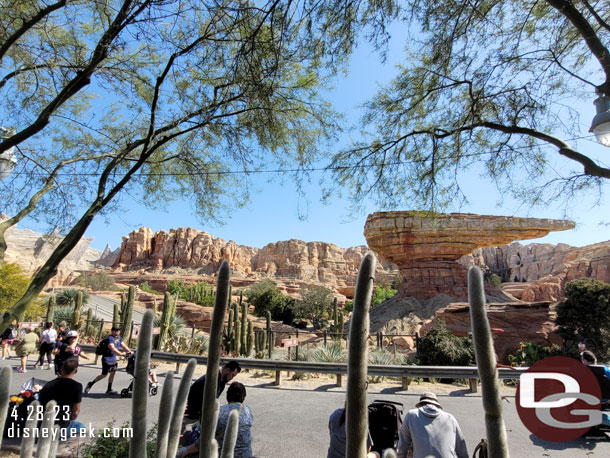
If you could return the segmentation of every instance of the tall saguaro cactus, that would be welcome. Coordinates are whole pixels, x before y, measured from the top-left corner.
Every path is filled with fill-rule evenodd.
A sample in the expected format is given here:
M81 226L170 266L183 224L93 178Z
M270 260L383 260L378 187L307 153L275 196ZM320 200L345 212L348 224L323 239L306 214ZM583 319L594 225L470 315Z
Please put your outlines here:
M509 453L505 427L502 416L502 409L496 363L496 359L491 332L485 308L485 298L482 272L476 267L471 267L468 272L468 290L470 309L472 332L478 370L481 383L482 398L485 415L485 421L488 444L488 452L490 457L499 458L509 458Z
M83 303L83 296L84 298L83 292L79 290L77 294L77 296L74 309L73 312L71 329L77 329L81 326L79 325L80 321L81 311Z
M135 299L135 286L131 285L128 290L128 294L127 299L124 303L124 306L121 311L121 337L124 341L129 338L130 331L132 319L133 307Z
M353 311L350 328L349 340L346 415L346 458L360 458L365 457L367 448L366 443L368 424L367 393L368 341L369 327L369 311L373 289L376 260L374 253L369 251L363 259L360 266L356 285Z
M4 432L4 428L7 417L10 393L11 373L11 368L4 366L0 371L0 431ZM0 436L0 447L2 440L2 436Z
M120 315L119 308L118 304L114 304L113 307L113 321L112 325L115 326L120 324Z
M167 338L171 316L174 314L175 308L175 302L171 298L171 294L166 291L164 297L163 308L161 318L161 327L159 336L157 342L157 350L161 350L163 347Z
M216 393L218 380L218 372L222 334L226 312L228 306L230 281L230 271L228 262L225 259L220 266L217 283L217 290L209 340L207 368L202 407L201 428L201 444L199 458L212 458L217 452L217 443L214 438L215 428L215 413L217 409Z

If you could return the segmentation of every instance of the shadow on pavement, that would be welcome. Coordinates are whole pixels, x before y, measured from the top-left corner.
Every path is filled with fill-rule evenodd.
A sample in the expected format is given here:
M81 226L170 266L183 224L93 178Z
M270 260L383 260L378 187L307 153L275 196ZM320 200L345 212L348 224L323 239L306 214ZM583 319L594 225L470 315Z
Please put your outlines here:
M533 434L530 434L530 438L533 444L546 450L554 450L579 449L586 450L590 451L595 449L597 445L597 442L605 442L609 439L598 441L588 440L584 438L581 438L570 441L562 442L553 442L544 440L539 438Z

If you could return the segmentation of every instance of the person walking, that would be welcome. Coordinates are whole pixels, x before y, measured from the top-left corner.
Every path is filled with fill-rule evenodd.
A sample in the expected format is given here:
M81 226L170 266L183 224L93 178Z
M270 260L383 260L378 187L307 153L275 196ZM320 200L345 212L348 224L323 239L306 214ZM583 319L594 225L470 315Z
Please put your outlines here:
M399 441L397 453L397 458L406 458L412 449L412 458L442 457L447 458L468 458L468 452L464 437L457 421L453 415L444 411L435 394L430 391L422 394L416 406L405 415L399 435Z
M112 326L111 333L106 339L104 354L102 356L102 373L93 380L87 383L85 390L84 389L85 395L89 393L94 384L106 377L110 373L106 395L116 395L119 393L113 390L112 386L115 375L118 368L118 361L117 356L123 356L134 353L122 340L120 336L120 326Z
M41 334L39 352L39 358L34 365L35 370L39 365L44 368L44 360L46 355L47 365L46 369L50 369L52 360L52 353L55 346L57 335L57 331L53 327L53 322L47 322L45 326L45 330Z
M0 337L0 341L2 346L2 360L11 358L10 347L13 343L16 336L17 323L14 319L11 324L7 327Z
M186 413L186 417L191 420L199 420L201 415L201 410L202 406L206 375L204 374L193 383L190 388L187 400ZM233 360L226 362L219 373L217 381L217 389L216 398L220 397L227 383L231 381L241 370L238 362Z
M15 349L17 354L21 359L21 364L17 371L18 372L23 373L27 372L26 367L27 360L29 355L35 353L37 349L38 338L37 334L33 333L31 328L27 328L24 335L19 343Z

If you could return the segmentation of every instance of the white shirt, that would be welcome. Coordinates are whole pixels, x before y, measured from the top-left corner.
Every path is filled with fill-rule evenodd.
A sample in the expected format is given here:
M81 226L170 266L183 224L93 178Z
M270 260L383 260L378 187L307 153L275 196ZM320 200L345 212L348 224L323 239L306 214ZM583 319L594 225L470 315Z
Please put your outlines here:
M47 329L42 332L41 337L41 343L48 343L52 344L55 343L57 335L57 331L56 330L51 328L52 329Z

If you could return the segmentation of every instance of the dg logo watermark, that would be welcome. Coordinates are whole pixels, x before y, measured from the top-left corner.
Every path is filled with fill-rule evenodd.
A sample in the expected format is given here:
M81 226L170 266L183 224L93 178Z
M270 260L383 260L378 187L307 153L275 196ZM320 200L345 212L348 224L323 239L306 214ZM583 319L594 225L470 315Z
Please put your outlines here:
M525 373L521 374L516 396L519 417L530 432L542 439L555 442L562 442L572 440L582 436L592 427L602 423L601 400L601 391L596 376L584 365L575 359L557 356L543 359L530 367Z

